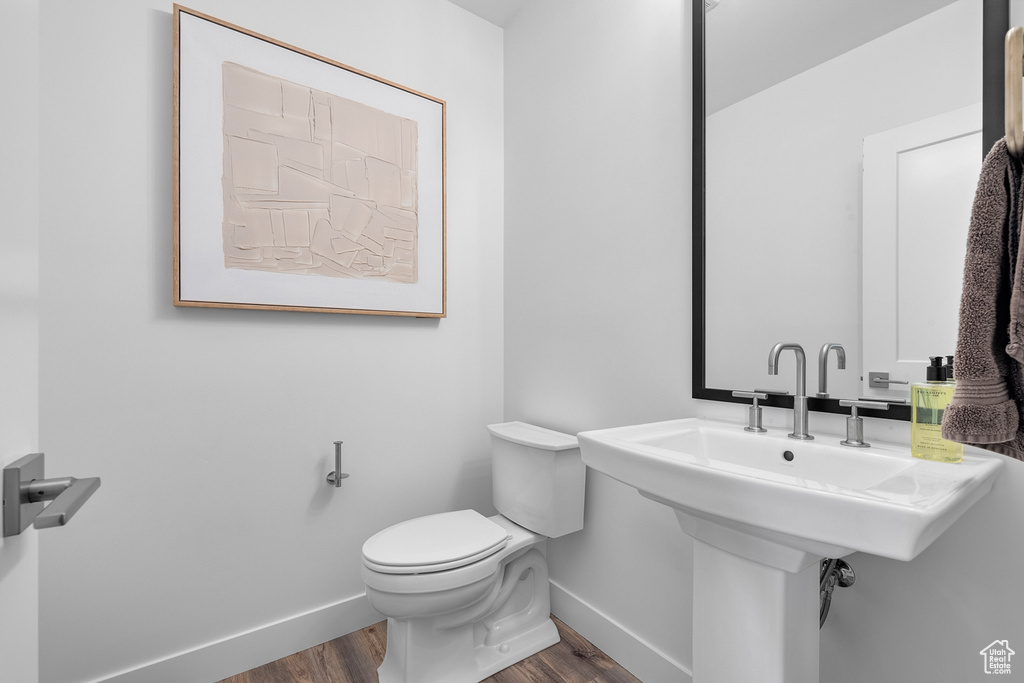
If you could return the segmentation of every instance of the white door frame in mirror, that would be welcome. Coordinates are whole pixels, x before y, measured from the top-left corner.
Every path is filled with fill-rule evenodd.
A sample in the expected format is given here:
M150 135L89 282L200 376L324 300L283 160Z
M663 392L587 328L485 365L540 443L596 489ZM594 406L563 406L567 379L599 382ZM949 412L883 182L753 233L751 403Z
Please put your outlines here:
M982 107L979 103L864 138L863 241L862 254L863 330L872 330L862 338L863 365L862 390L865 397L908 398L910 384L924 380L929 355L952 355L955 347L967 228L981 164ZM869 372L888 372L890 379L908 384L891 384L887 389L869 386Z

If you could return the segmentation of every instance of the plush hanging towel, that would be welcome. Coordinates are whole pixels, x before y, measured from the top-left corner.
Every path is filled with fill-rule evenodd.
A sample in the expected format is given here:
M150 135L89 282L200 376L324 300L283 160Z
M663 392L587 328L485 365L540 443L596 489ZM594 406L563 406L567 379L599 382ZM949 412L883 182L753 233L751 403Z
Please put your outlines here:
M967 245L955 362L956 385L953 399L943 415L942 434L946 439L983 448L1024 460L1024 292L1024 254L1019 254L1022 201L1022 169L1020 163L1009 154L1004 139L997 142L984 160L972 210Z

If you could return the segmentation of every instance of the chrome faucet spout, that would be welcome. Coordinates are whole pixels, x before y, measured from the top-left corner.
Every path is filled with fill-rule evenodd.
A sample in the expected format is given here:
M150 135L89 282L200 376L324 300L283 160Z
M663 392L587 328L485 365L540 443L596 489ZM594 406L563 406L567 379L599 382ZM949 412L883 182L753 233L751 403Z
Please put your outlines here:
M796 392L793 403L794 411L794 423L793 432L788 435L791 439L810 440L814 438L807 432L808 413L806 389L806 356L801 345L794 343L787 343L781 342L774 345L769 353L768 362L768 371L770 375L778 375L779 355L785 350L791 350L795 353L797 365L796 370Z
M846 365L846 356L844 348L841 344L837 343L826 342L821 348L819 352L818 363L818 391L816 395L817 398L829 398L827 387L827 362L829 351L834 349L836 353L838 369L845 369Z
M806 396L806 357L802 346L796 343L785 343L781 342L774 345L769 353L768 368L769 375L777 375L779 358L782 351L789 349L794 351L797 360L796 377L797 384L796 391L796 396Z

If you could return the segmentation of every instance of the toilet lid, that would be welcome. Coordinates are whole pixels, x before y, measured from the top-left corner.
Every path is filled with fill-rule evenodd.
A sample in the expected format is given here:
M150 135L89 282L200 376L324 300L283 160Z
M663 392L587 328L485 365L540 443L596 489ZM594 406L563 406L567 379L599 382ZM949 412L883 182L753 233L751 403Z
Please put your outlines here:
M504 547L510 537L507 530L473 510L460 510L421 517L397 524L379 532L366 541L363 546L363 559L370 568L380 572L408 574L441 571L467 565L489 556Z

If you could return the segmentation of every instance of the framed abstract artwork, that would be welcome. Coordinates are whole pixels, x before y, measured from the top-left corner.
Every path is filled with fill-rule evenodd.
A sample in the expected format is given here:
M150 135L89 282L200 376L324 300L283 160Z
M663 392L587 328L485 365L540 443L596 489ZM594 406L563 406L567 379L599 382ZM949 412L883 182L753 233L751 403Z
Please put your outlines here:
M189 306L442 317L446 315L445 103L438 99L175 4L174 11L174 305Z

